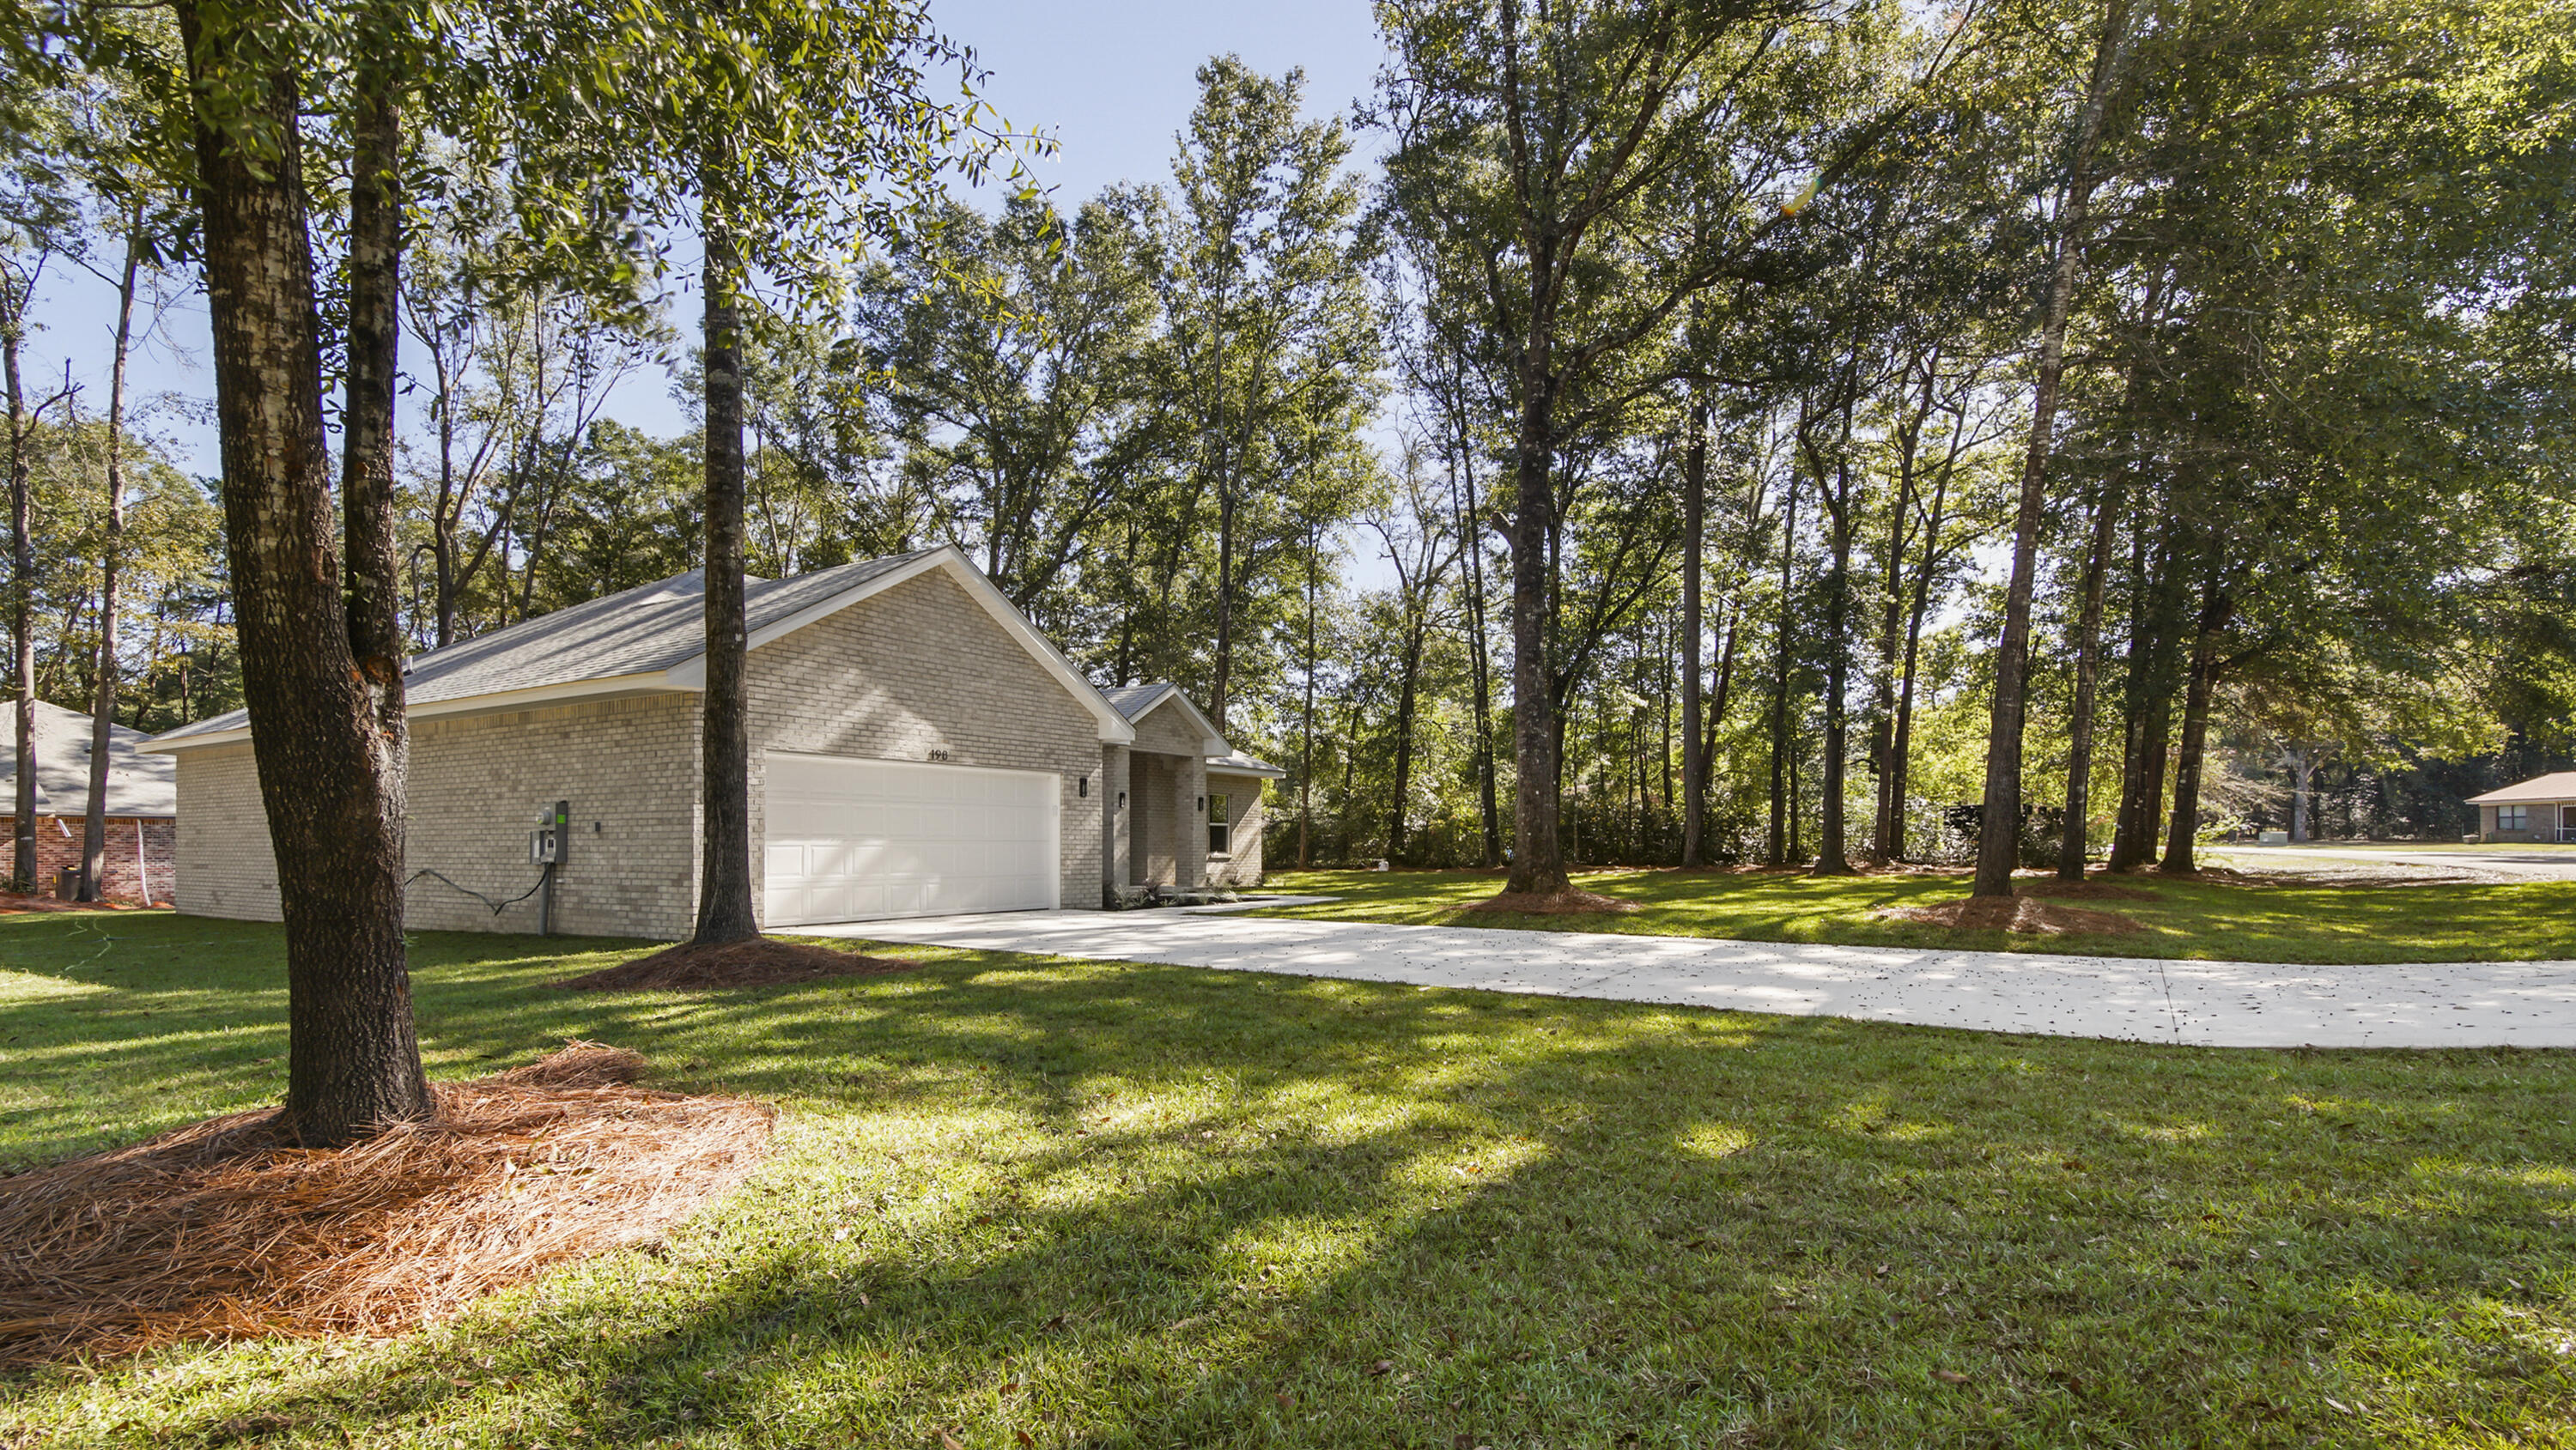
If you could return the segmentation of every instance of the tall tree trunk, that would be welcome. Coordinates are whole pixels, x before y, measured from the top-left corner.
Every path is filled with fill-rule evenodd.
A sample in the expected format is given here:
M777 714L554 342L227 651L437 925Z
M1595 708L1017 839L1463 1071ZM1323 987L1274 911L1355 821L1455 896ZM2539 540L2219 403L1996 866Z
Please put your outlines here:
M1502 861L1497 760L1493 737L1492 676L1488 634L1489 622L1483 563L1484 523L1477 498L1472 464L1461 464L1462 496L1459 525L1465 579L1472 717L1476 734L1475 755L1481 834L1481 866L1490 870ZM1456 444L1462 451L1467 444L1463 424Z
M17 295L0 300L9 314L0 318L0 378L5 378L9 436L10 532L10 617L14 727L14 824L10 889L31 893L39 890L36 837L35 666L33 607L34 548L32 535L30 442L33 425L26 404L20 365L24 327L33 296Z
M2310 794L2316 766L2314 750L2302 745L2291 756L2293 787L2288 836L2292 844L2306 844L2309 840Z
M2209 717L2217 670L2216 646L2228 612L2225 598L2213 588L2194 635L2181 734L2175 765L2173 801L2166 850L2159 869L2168 874L2188 874L2196 871L2196 834Z
M1299 788L1298 865L1301 871L1311 866L1310 847L1314 733L1315 673L1317 666L1317 597L1319 584L1316 554L1320 545L1319 535L1310 530L1307 564L1303 709Z
M1683 473L1682 646L1681 655L1683 776L1682 865L1689 869L1702 865L1706 778L1703 766L1702 697L1699 670L1703 629L1702 556L1704 547L1708 409L1705 398L1695 394L1690 415Z
M2003 628L1997 651L1978 854L1972 895L2010 896L2021 834L2021 756L2027 705L2028 638L2038 539L2045 504L2047 471L2064 362L2064 342L2083 246L2094 180L2091 164L2108 99L2118 79L2128 34L2128 0L2108 0L2094 67L2080 116L2057 228L2055 263L2045 312L2034 392L2032 430L2021 478Z
M374 662L353 650L332 526L330 460L322 413L318 319L303 191L293 57L275 50L286 29L231 10L204 11L192 0L176 4L199 108L194 134L217 393L230 576L256 764L275 854L285 928L290 1022L288 1117L308 1144L343 1144L382 1124L428 1118L434 1111L419 1059L402 937L401 779L387 771ZM208 97L241 105L239 114L207 115Z
M1217 614L1209 717L1221 735L1227 730L1230 706L1234 617L1234 533L1235 507L1232 489L1220 477L1219 488L1216 610Z
M117 652L118 600L125 518L123 457L123 409L133 310L143 242L139 204L129 210L112 348L104 469L106 528L102 549L100 611L92 703L93 727L79 899L90 902L103 900L107 791L119 673Z
M1788 699L1791 668L1790 621L1799 488L1794 469L1790 471L1789 494L1784 502L1780 584L1771 711L1769 782L1769 808L1766 862L1774 866L1788 864L1794 852L1788 795L1794 773Z
M1552 320L1531 322L1522 369L1522 397L1516 447L1516 492L1511 538L1513 573L1513 688L1516 767L1515 840L1506 891L1551 896L1571 888L1558 834L1560 733L1549 658L1551 559L1554 502L1552 484L1554 384L1545 347Z
M705 606L706 675L702 695L702 849L701 882L694 942L710 945L757 937L749 843L746 665L744 424L740 305L741 265L729 220L716 200L731 173L732 157L722 145L711 144L702 174L704 259L702 277L703 303Z
M1417 622L1409 626L1406 648L1401 664L1398 701L1394 726L1394 763L1389 806L1388 853L1390 860L1400 864L1407 846L1409 795L1414 759L1414 732L1419 670L1424 648L1423 625Z
M1852 874L1846 843L1848 747L1849 743L1848 700L1850 657L1850 569L1855 529L1849 447L1857 389L1847 381L1835 479L1830 487L1819 471L1819 498L1828 505L1830 561L1826 637L1828 653L1825 690L1819 853L1812 869L1818 875Z
M1946 492L1951 473L1946 469L1937 477L1925 527L1923 561L1914 579L1912 599L1908 609L1891 744L1890 766L1892 777L1888 857L1892 860L1905 860L1907 849L1911 745L1921 635L1928 612L1931 585L1942 555L1941 531L1946 520Z
M2125 872L2144 866L2156 857L2161 825L2166 758L2171 726L2171 659L2175 650L2177 574L2170 532L2149 555L2144 537L2144 518L2133 515L2132 619L2124 686L2124 745L2122 797L2108 869Z
M2057 876L2064 881L2082 881L2089 854L2090 785L2099 670L2099 645L2106 579L2121 497L2117 478L2105 481L2104 494L2097 507L2082 585L2082 610L2078 626L2076 687L2071 711L2066 811Z

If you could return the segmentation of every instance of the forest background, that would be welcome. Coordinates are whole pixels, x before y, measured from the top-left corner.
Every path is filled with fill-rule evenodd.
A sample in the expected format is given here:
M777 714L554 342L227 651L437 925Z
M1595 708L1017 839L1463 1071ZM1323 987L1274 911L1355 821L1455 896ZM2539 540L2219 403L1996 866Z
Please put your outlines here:
M2218 831L2454 838L2475 823L2463 796L2569 762L2576 735L2576 560L2570 548L2569 34L2563 9L2255 0L2215 5L1688 7L1693 25L1656 31L1664 6L1609 7L1503 66L1487 7L1386 4L1382 82L1346 114L1319 114L1300 77L1211 59L1167 176L1094 194L951 203L875 255L832 309L752 306L744 337L749 571L769 578L954 541L1101 684L1175 679L1246 749L1278 763L1270 863L1498 864L1513 847L1518 679L1543 690L1562 847L1572 863L1680 861L1693 771L1707 784L1700 854L1711 860L1959 859L1973 848L2017 538L2030 547L2024 852L2048 860L2080 759L2087 841L2143 860ZM398 465L404 631L427 650L698 565L701 439L651 436L603 415L615 389L661 370L695 397L681 238L637 236L625 268L567 265L507 165L427 129L414 140ZM193 286L191 207L152 164L164 99L104 78L14 98L0 294L13 489L12 666L35 696L154 732L241 704L217 485L178 466L118 388L73 387L29 369L29 318L72 268L103 278L126 306L52 346L125 350L163 299ZM305 156L326 249L349 190L346 146ZM1534 256L1595 201L1553 273ZM1649 107L1631 81L1660 65L1678 79Z

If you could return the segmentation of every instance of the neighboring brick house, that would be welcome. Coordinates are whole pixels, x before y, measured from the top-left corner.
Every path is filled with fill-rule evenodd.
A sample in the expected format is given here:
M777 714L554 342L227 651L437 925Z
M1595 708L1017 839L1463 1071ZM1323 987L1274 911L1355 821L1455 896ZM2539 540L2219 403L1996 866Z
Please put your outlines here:
M747 585L751 843L761 920L768 928L889 916L1098 905L1115 875L1107 765L1136 741L1136 729L952 546ZM699 873L700 692L703 682L703 582L695 572L579 605L415 658L405 672L411 727L406 922L421 928L537 930L668 939L691 931ZM239 712L158 736L148 747L178 760L180 909L203 915L275 920L279 899L245 718ZM530 834L558 801L565 804L560 861L550 872L531 860ZM1152 810L1186 810L1175 776Z
M106 796L105 846L100 883L106 899L137 904L168 905L174 891L176 788L171 760L139 750L150 737L126 727L112 725ZM37 889L51 894L64 867L78 870L84 850L94 717L39 701L35 706L34 742L36 797ZM14 853L16 785L16 711L0 708L0 853Z
M2576 840L2576 772L2559 772L2541 776L2471 798L2467 803L2480 809L2480 836L2487 842L2559 842Z

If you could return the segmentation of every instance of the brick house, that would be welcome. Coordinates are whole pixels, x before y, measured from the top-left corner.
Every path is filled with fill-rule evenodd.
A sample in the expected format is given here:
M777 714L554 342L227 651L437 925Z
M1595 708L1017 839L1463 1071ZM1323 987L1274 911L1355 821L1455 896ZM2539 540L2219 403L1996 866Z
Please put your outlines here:
M2468 799L2480 812L2480 837L2487 842L2557 842L2576 840L2576 772L2559 772L2540 776Z
M168 905L175 889L176 792L173 762L142 749L150 737L126 727L111 725L102 893L108 900L149 905ZM35 706L34 748L36 791L37 889L51 893L63 868L79 868L84 845L93 734L92 716L39 701ZM0 843L15 841L16 719L14 710L0 710Z
M1174 690L1127 711L1091 683L952 545L747 585L751 829L758 906L764 927L956 912L1099 906L1122 885L1259 879L1259 785L1278 772L1237 755ZM414 658L405 670L410 723L406 922L421 928L564 932L673 940L692 930L699 870L703 579L695 571L560 611ZM183 913L275 920L279 898L245 715L238 711L158 736L146 748L176 759ZM561 843L552 869L532 861L532 832L545 823ZM1206 849L1221 828L1227 850Z

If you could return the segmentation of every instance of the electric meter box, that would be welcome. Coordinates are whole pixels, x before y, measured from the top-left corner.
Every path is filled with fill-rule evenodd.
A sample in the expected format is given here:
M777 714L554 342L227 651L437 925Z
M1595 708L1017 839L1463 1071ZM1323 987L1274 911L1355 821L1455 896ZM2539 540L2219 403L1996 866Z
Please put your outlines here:
M570 833L568 801L558 801L538 814L536 829L530 832L528 840L529 861L533 864L560 866L564 862L567 839Z

